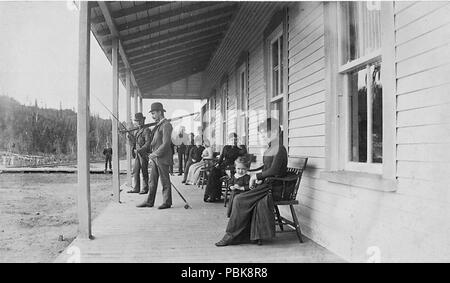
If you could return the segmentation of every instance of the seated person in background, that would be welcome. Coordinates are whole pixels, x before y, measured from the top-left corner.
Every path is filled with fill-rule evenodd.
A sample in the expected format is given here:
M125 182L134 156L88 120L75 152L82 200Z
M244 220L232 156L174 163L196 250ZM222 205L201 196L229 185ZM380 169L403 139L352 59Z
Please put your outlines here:
M227 211L227 217L230 217L234 197L242 192L245 192L250 190L249 186L250 182L250 175L247 174L249 167L249 163L245 157L239 157L235 162L235 169L236 173L233 175L231 177L229 184L231 192L228 206Z
M221 194L221 182L220 178L226 175L225 170L231 170L232 174L234 174L234 163L236 159L240 156L247 154L246 146L238 145L238 138L236 133L231 133L229 136L229 140L230 144L226 145L223 149L218 162L216 166L212 169L208 178L208 182L205 190L204 199L205 202L214 202L220 200Z
M205 149L202 145L202 140L201 136L196 136L194 140L195 145L191 147L189 153L189 157L186 163L184 174L184 177L182 183L186 183L186 182L189 172L191 165L198 162L202 159L202 154L204 149Z
M213 158L213 154L212 149L210 146L210 142L207 140L205 140L204 143L205 148L202 153L201 157L201 161L191 165L189 169L188 175L186 181L186 185L196 185L199 179L201 169L206 166L208 160L212 160Z

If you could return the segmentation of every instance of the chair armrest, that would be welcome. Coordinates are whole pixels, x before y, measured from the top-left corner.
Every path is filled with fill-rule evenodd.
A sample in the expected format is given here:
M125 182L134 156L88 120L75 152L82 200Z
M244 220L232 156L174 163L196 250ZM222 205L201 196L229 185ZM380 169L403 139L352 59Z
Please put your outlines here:
M279 181L288 182L295 181L299 178L298 177L297 175L291 175L293 176L279 177L268 177L264 180L269 181Z
M262 166L252 169L247 170L250 172L260 171L259 170L263 169L264 165L260 165Z

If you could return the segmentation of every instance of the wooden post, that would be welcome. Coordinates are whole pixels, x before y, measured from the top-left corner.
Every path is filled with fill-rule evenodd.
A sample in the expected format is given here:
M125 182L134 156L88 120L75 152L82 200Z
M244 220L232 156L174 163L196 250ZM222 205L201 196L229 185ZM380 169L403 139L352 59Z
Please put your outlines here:
M130 128L131 126L131 76L129 71L127 71L126 74L126 115L127 127ZM128 139L126 141L127 167L127 184L132 187L131 163L131 145Z
M119 146L119 142L118 121L112 117L112 141L113 155L112 159L113 171L113 193L115 201L120 202L120 183ZM116 118L119 119L118 107L119 97L119 84L118 61L118 40L114 37L112 45L112 54L113 76L113 113Z
M139 112L141 112L142 114L143 110L143 100L142 95L139 90Z
M138 111L138 102L139 104L138 98L139 100L138 92L137 88L134 88L133 94L134 102L134 113L135 115Z
M79 222L78 229L79 236L83 238L92 238L91 229L91 211L90 188L90 175L89 152L89 122L90 112L89 108L90 96L90 8L89 2L80 1L79 28L79 64L78 69L78 98L77 121L77 167L78 189L77 198L78 196L78 218Z

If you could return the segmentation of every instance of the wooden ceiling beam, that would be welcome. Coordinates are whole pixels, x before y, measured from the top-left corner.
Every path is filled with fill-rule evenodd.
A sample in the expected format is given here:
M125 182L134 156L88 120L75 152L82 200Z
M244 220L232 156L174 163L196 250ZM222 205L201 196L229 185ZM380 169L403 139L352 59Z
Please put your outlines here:
M200 57L204 55L211 55L214 50L215 50L215 46L213 47L207 46L206 48L198 49L193 49L189 52L181 52L158 58L151 61L144 62L141 64L137 65L133 65L133 69L136 73L137 72L151 68L156 64L162 63L169 64L173 62L176 62L180 60L184 60L185 58Z
M172 64L167 64L163 63L163 64L154 65L151 69L147 69L143 71L137 72L136 71L136 76L141 77L145 75L153 75L167 71L169 72L174 70L186 68L193 66L202 65L207 63L209 58L209 53L208 55L204 55L200 57L188 58L183 59L185 60L180 60L170 63Z
M142 38L147 36L150 34L157 33L171 29L180 26L191 24L200 21L208 20L217 17L226 17L235 12L237 8L237 4L232 4L234 5L218 8L214 10L183 19L179 21L170 22L153 27L137 32L129 34L122 36L122 40L126 46L128 40L130 41ZM111 39L108 39L104 41L103 40L102 44L107 45L111 45Z
M195 26L188 27L172 32L166 34L135 42L127 44L124 43L125 48L129 51L133 51L162 41L177 37L186 37L191 39L195 38L196 34L201 33L215 34L225 32L226 29L231 17L220 18L216 20L195 25Z
M194 39L190 37L182 37L172 40L167 41L163 43L151 46L149 46L139 50L128 52L130 60L134 61L138 58L153 56L153 53L164 50L168 51L169 49L173 52L177 50L185 48L188 46L201 45L206 44L212 42L220 41L223 36L223 31L218 33L211 33L211 31L205 31L207 32L198 33Z
M134 69L142 65L144 65L155 60L159 60L159 58L167 57L167 58L179 56L184 55L182 54L197 52L197 50L201 50L203 51L209 49L213 49L217 48L219 42L217 41L213 41L215 42L211 42L205 43L201 45L188 45L184 47L186 48L172 48L166 52L161 51L138 59L131 62L131 63Z
M147 94L150 92L161 87L170 83L175 82L182 79L190 76L199 72L199 70L192 70L185 73L182 73L172 77L154 82L153 84L146 87L143 87L143 91L142 93L143 97L148 98L152 98Z
M129 8L121 9L117 11L111 12L112 17L115 19L119 18L124 17L146 11L166 5L172 3L168 1L149 1L147 2L143 2L143 4L137 5ZM104 22L105 22L105 18L103 16L99 16L92 19L91 20L92 23L97 24ZM137 3L141 3L139 2L134 2Z
M162 78L180 73L183 73L187 71L193 71L191 70L201 71L207 64L207 62L198 62L194 64L191 62L178 66L173 66L170 68L166 68L150 73L145 74L145 76L143 76L139 77L138 83L142 86L147 86L148 84L161 79Z
M185 13L190 13L202 9L206 8L211 7L219 4L216 2L189 2L193 4L185 6L186 2L182 2L182 6L184 3L184 6L151 16L126 23L118 26L118 31L122 31L143 25L145 25L168 18L178 16Z

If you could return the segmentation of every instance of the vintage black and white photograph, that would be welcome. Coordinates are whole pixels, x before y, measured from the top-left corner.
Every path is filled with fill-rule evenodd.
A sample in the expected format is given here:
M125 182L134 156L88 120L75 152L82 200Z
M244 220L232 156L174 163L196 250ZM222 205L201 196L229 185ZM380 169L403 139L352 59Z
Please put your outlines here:
M190 267L175 275L180 278L270 277L270 268L261 264L282 263L393 263L450 262L450 1L0 1L0 263L229 263L229 269L198 270ZM245 271L230 268L237 263L251 263Z

